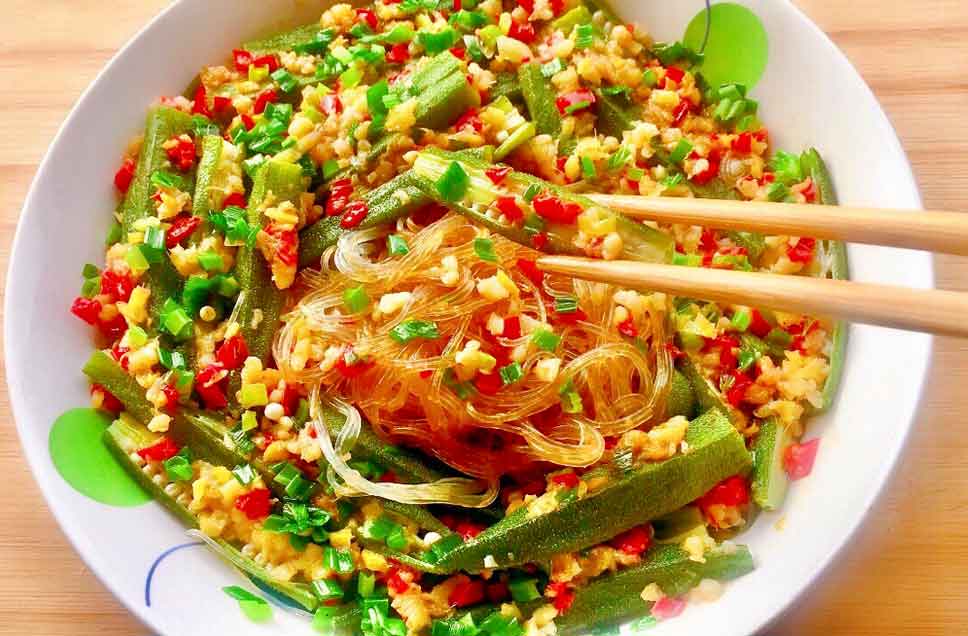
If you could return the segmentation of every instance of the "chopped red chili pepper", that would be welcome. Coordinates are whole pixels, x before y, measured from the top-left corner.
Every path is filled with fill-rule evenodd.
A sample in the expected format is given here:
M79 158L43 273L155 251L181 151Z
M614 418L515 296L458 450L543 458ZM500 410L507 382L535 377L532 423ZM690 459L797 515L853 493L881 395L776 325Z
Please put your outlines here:
M89 299L82 297L77 297L73 302L70 309L71 313L90 325L96 325L99 321L99 317L102 307L100 302L94 299Z
M499 167L495 166L487 169L484 174L496 185L500 184L512 173L512 168L508 167Z
M122 337L127 329L127 323L124 317L119 313L112 318L106 321L100 321L98 324L98 329L106 338L113 341Z
M508 600L510 597L510 590L508 584L502 581L488 583L485 591L488 601L495 604Z
M805 183L807 184L802 192L807 202L812 203L816 201L817 194L817 190L816 185L812 178L808 177Z
M200 217L182 214L174 220L165 237L166 243L166 247L170 249L178 245L192 234L203 221Z
M164 461L178 454L180 449L176 443L167 437L164 437L155 444L137 451L138 456L147 461Z
M278 95L275 88L269 88L258 95L253 108L255 114L262 114L269 103L276 103L278 100Z
M459 59L464 60L466 53L466 49L458 47L453 47L449 49L449 52Z
M524 213L518 205L514 196L499 196L496 201L496 205L498 209L509 221L514 222L520 221L524 219Z
M136 167L135 161L130 158L126 158L114 176L114 183L116 188L123 193L127 193L134 176Z
M740 134L737 138L732 141L731 146L732 150L741 153L750 153L752 149L751 145L752 143L752 134L748 131Z
M674 344L674 343L670 342L666 344L666 349L674 361L678 360L684 357L685 353L681 350Z
M738 408L745 398L746 391L754 382L745 374L735 371L732 374L733 382L726 394L726 400L733 406Z
M528 14L532 13L534 10L534 0L518 0L517 4L523 8Z
M356 14L357 20L365 23L372 31L376 31L378 27L378 22L377 15L371 9L363 8L356 8Z
M816 438L807 442L799 444L792 444L784 451L783 460L783 466L785 471L791 480L798 480L807 477L812 471L821 438Z
M578 487L580 482L578 475L573 472L567 472L552 476L550 480L552 484L556 484L568 489L573 489Z
M534 42L536 38L536 33L534 27L530 22L520 23L513 21L512 22L508 32L508 36L529 45Z
M247 202L244 193L234 192L230 194L223 200L222 207L224 209L231 206L235 206L244 208L247 207Z
M92 395L96 393L101 393L101 403L100 408L109 412L117 414L121 412L124 408L123 404L111 393L102 385L96 383L91 386L90 391Z
M790 261L806 264L813 261L816 244L815 238L804 237L799 239L796 245L788 247L787 252L787 256Z
M252 60L251 65L258 67L267 67L269 72L271 73L277 70L280 66L279 60L277 56L273 54L268 54Z
M216 363L201 370L196 377L195 390L198 393L206 407L210 409L217 409L227 407L227 401L224 388L222 386L226 371L220 363Z
M483 129L483 123L480 118L478 109L472 107L463 113L457 120L454 125L456 130L460 130L469 125L477 132L481 132Z
M235 508L242 512L250 520L255 521L266 518L271 512L272 507L270 490L263 488L258 488L239 496L235 502Z
M109 269L105 269L102 274L101 279L101 293L109 296L116 301L122 301L127 302L135 286L135 283L129 274L118 274Z
M524 259L518 259L516 263L517 269L527 278L540 290L542 291L545 277L545 273L538 268L535 261Z
M667 620L675 617L681 614L684 610L687 604L684 599L666 596L662 596L659 600L655 602L651 609L651 614L655 619L662 620Z
M635 555L639 555L646 551L650 545L652 534L650 525L644 525L635 527L615 537L609 542L611 546L627 554Z
M409 43L399 43L393 45L387 53L386 56L386 60L391 63L402 63L407 61L410 57L409 48Z
M322 97L320 101L320 107L323 112L328 115L335 113L336 114L342 113L343 109L343 105L338 95L331 93Z
M372 367L374 363L372 361L368 362L356 357L354 362L348 362L346 358L347 354L352 352L351 348L338 358L336 368L341 375L346 378L352 378L357 377Z
M449 605L456 607L465 607L475 605L483 601L485 597L484 586L482 579L468 579L467 581L463 581L453 588L448 598Z
M215 96L213 99L213 108L214 112L218 113L222 113L232 106L232 102L230 98L221 96Z
M164 384L161 388L161 390L164 395L166 400L164 410L170 414L176 410L180 396L176 387L170 384Z
M703 229L700 237L699 246L700 251L705 252L714 252L719 248L716 240L714 231L710 229Z
M595 104L596 100L594 93L587 89L580 89L580 90L569 92L558 96L556 100L556 105L561 115L567 115L576 113L586 109Z
M677 67L671 66L666 68L666 78L671 79L673 82L680 83L686 73L681 69Z
M535 233L531 238L532 247L537 250L541 251L545 248L549 240L547 233L543 232Z
M114 359L119 362L119 363L123 369L127 370L128 366L128 359L127 354L131 350L127 347L120 346L120 343L115 343L111 349L111 354Z
M244 127L247 131L251 131L255 126L255 122L253 118L247 114L241 114L240 117Z
M207 100L207 93L204 84L200 83L195 92L193 100L192 113L202 115L207 117L211 117L211 113L208 107Z
M724 480L711 489L699 499L697 500L697 504L702 508L707 508L712 505L740 506L749 503L749 496L748 485L744 478L738 475L735 475Z
M753 309L749 331L759 338L765 338L772 329L770 324L757 309Z
M264 228L264 232L272 238L271 244L274 258L285 265L292 266L296 266L298 259L298 234L295 229L291 229L285 228L273 222Z
M235 49L233 52L233 59L236 70L242 72L247 72L253 60L253 55L249 51L241 49Z
M674 127L680 127L685 120L686 116L693 110L693 105L688 99L681 99L673 111L673 119L671 125Z
M368 204L363 200L357 200L346 205L342 218L340 222L340 226L345 229L351 229L359 226L369 213Z
M513 339L520 338L522 334L519 316L513 316L504 319L504 322L502 336L506 338Z
M393 567L390 571L386 579L387 588L396 594L403 594L409 589L411 580L413 580L413 576L408 572L397 567Z
M623 335L630 338L636 338L638 335L638 330L632 318L629 318L617 325L618 331Z
M173 138L174 145L166 149L166 154L168 158L175 167L182 172L186 172L191 169L195 161L196 155L196 146L193 140L186 135Z
M240 334L236 334L222 343L216 353L216 359L226 369L231 370L241 368L249 353L244 337Z
M560 614L564 614L571 606L574 600L575 594L573 590L569 588L567 583L563 582L550 582L545 589L545 595L553 598L553 604Z
M460 520L457 524L454 530L458 534L466 541L475 537L486 529L484 525L475 523L469 520Z
M554 15L556 16L560 15L563 11L565 7L565 0L550 0L550 6ZM632 31L632 29L629 30Z
M572 202L565 202L552 194L542 193L533 199L532 204L536 213L540 216L550 221L566 224L573 224L576 220L583 210L579 204Z
M478 392L484 395L495 395L503 386L503 382L498 373L493 373L489 374L478 374L474 380L474 385Z
M336 216L340 215L347 204L353 193L353 187L351 178L345 178L334 181L330 184L330 190L325 209L327 216Z

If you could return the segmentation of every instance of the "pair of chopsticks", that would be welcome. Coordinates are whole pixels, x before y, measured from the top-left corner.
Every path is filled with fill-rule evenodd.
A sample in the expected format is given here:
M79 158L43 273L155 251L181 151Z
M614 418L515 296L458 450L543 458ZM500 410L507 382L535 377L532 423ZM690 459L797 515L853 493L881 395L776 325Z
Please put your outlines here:
M629 287L707 300L846 319L857 322L946 335L968 336L968 293L922 289L795 276L620 261L605 261L573 257L549 256L538 259L538 264L544 271ZM683 224L909 248L968 255L968 213L903 211L821 205L652 197L629 195L590 195L593 200L633 218Z

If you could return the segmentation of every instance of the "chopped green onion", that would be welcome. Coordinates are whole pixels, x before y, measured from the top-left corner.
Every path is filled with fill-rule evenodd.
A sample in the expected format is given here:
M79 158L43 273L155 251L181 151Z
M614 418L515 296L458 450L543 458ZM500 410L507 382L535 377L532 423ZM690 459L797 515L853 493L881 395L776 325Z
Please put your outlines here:
M575 46L579 49L587 49L593 45L595 36L594 25L585 23L587 24L580 24L575 27Z
M565 70L566 66L560 58L555 58L555 59L542 65L541 68L541 72L542 76L549 79L560 72Z
M643 83L650 88L656 87L658 81L657 75L654 69L648 68L643 74Z
M258 421L257 414L253 411L247 410L243 412L241 419L241 424L242 430L247 432L256 429L258 426Z
M680 163L686 159L686 158L693 149L693 145L687 138L682 138L678 143L669 156L669 161L673 163Z
M390 331L390 335L393 340L400 344L405 344L415 339L435 339L441 337L437 326L434 322L415 320L407 320L397 325Z
M536 124L532 121L528 121L514 129L514 130L494 151L494 160L501 160L524 143L536 136L537 132Z
M409 248L405 239L401 236L397 234L390 234L387 238L387 249L390 255L404 255L409 252Z
M263 154L257 154L243 161L243 167L247 175L254 177L255 173L267 159Z
M587 179L594 179L597 175L597 170L594 161L590 158L586 156L579 157L583 176Z
M701 63L703 59L703 55L697 52L680 42L673 42L669 43L656 43L653 48L652 52L664 66L668 66L677 61L684 60L694 65Z
M193 471L190 458L180 453L162 462L168 477L175 481L188 481L192 479L193 475ZM182 451L188 450L186 446Z
M362 284L356 287L346 289L343 294L343 302L352 314L363 312L369 306L371 301L363 286Z
M675 173L675 174L667 176L661 180L660 184L667 188L673 188L681 184L684 180L684 176L680 173Z
M756 130L760 128L760 124L755 115L748 114L739 119L736 125L736 132L742 132Z
M247 464L235 466L232 472L238 482L244 486L247 486L253 482L256 476L255 472L251 465Z
M770 185L767 191L767 196L770 201L775 202L780 202L785 201L790 194L790 190L788 186L778 180Z
M463 37L464 45L471 60L480 63L484 61L486 56L481 46L480 40L474 35L466 35Z
M588 100L581 100L583 101L576 102L569 105L565 108L564 113L567 115L573 114L575 112L582 110L591 106L592 102Z
M167 369L185 369L187 365L183 354L178 351L174 351L161 347L158 351L159 362Z
M438 32L431 32L424 30L417 32L417 41L425 50L428 55L435 55L451 48L455 45L460 36L452 27L447 27Z
M679 266L698 267L702 265L702 257L697 254L684 254L677 252L673 254L673 259L672 263Z
M472 32L477 29L486 25L490 22L488 16L481 12L462 10L453 13L450 17L449 22L468 32Z
M569 414L579 413L583 411L583 405L581 397L579 393L573 390L559 394L562 411Z
M773 328L767 335L765 339L767 343L785 349L791 345L794 337L782 329L778 328Z
M170 298L165 301L162 307L160 318L162 328L167 332L177 339L181 340L187 338L191 335L193 321L186 311L174 301Z
M636 166L632 166L626 170L626 174L627 178L633 181L637 182L641 180L645 174L644 170Z
M247 618L254 622L264 622L268 620L272 617L272 611L271 607L266 600L238 586L223 587L223 591L238 602L240 608Z
M254 444L246 432L242 430L241 426L237 426L229 431L229 437L234 445L236 450L245 456L254 449Z
M382 99L383 106L386 110L388 112L393 108L401 103L402 103L402 94L395 92L393 93L389 93L383 96Z
M517 603L524 603L541 598L541 594L537 591L537 583L536 579L511 580L508 585L511 595L513 601Z
M341 73L339 77L342 88L349 88L354 87L359 84L363 77L363 71L356 66L352 66Z
M366 94L366 98L369 111L372 115L385 114L388 110L384 103L384 98L389 94L389 85L386 79L383 79L378 82L367 89Z
M513 362L510 364L499 369L499 373L504 385L507 386L523 378L524 374L521 365L517 362Z
M578 299L573 296L559 296L555 298L555 312L561 314L577 313L578 309Z
M267 388L264 383L253 383L251 384L246 384L242 387L240 403L243 408L249 408L257 406L265 406L269 403Z
M121 224L114 220L105 238L105 245L109 246L117 243L121 240L123 232Z
M622 96L627 99L629 99L631 95L631 87L620 85L613 85L601 89L601 93L604 95L613 96Z
M799 156L779 150L774 156L769 163L770 168L774 171L777 181L787 185L793 184L803 180L803 175Z
M126 252L125 259L132 271L137 274L143 273L150 268L150 264L144 254L140 246L137 245L132 247Z
M224 270L224 263L222 255L214 251L206 251L198 253L197 257L200 265L204 270L210 272Z
M366 522L362 528L362 532L365 537L369 539L384 540L394 529L399 526L388 517L384 515Z
M323 566L328 569L341 573L348 573L353 572L355 568L352 555L349 551L336 549L330 546L323 547Z
M456 202L463 198L469 186L470 180L467 174L458 162L452 161L435 185L438 192L446 202Z
M526 190L523 196L524 200L530 203L541 191L541 186L535 183L531 183Z
M136 325L131 325L127 330L127 339L130 345L135 348L139 348L145 345L148 340L148 334L144 329Z
M338 161L334 159L330 159L325 161L322 167L323 180L331 180L340 170L340 166Z
M343 598L344 592L338 581L330 579L320 579L312 582L311 586L314 593L320 601L329 601Z
M401 551L407 547L408 543L404 528L401 526L396 526L386 538L385 542L388 547L394 550Z
M498 25L492 24L482 28L478 31L478 35L489 52L493 52L496 46L497 38L503 35L501 28Z
M101 271L93 264L88 263L83 266L82 271L82 277L86 279L98 277L101 275Z
M748 308L742 307L735 310L730 321L732 328L738 331L743 332L747 331L752 321L752 311Z
M330 43L334 40L336 35L335 30L331 28L327 28L317 32L313 40L307 43L299 44L294 47L294 51L300 55L315 54L320 54L325 53Z
M474 250L476 254L481 260L491 262L498 262L498 259L494 249L494 245L492 240L485 238L476 238L473 243Z
M158 170L153 172L150 179L152 184L158 188L173 188L181 190L185 188L185 184L182 178L171 173L162 170Z
M607 168L610 172L618 169L626 165L631 160L633 153L632 149L628 146L623 144L609 157L607 164Z
M180 395L186 396L190 395L193 388L195 375L193 372L182 369L174 369L173 372L174 385L178 390Z
M538 328L532 335L531 341L535 344L536 347L544 351L553 352L556 350L560 343L561 337L548 330L543 328Z
M737 357L738 362L737 369L740 371L747 371L756 361L758 356L755 352L749 349L743 348L740 351Z
M271 74L271 78L276 81L283 92L288 93L292 92L297 86L297 81L291 73L284 68L279 68Z
M390 44L400 44L411 41L414 37L415 33L409 25L405 24L397 24L394 28L380 36L380 41Z
M368 598L374 596L375 586L375 575L368 572L361 572L358 577L357 584L357 595L363 598Z

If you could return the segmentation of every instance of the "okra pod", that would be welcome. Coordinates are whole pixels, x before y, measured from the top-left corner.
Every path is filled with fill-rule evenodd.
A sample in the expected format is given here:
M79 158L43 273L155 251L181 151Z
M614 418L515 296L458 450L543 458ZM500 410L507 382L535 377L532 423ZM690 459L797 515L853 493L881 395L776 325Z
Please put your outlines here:
M587 632L591 628L643 615L651 608L651 603L641 600L641 592L648 585L656 583L667 596L682 596L704 579L723 581L738 578L754 570L753 558L746 546L736 545L729 549L718 547L704 555L705 563L696 562L679 546L661 545L648 550L641 565L598 578L576 591L574 600L569 610L555 620L557 632L563 636Z
M236 150L232 144L218 135L207 135L201 141L202 152L197 171L192 214L206 220L210 213L220 211L224 200L229 192L229 181L233 174L241 178L241 164L238 159L242 154L235 154L235 159L230 158Z
M694 415L696 410L696 398L691 384L684 374L677 369L673 369L672 378L666 406L666 416L670 418L676 416L680 415L691 419Z
M847 345L848 327L846 322L840 321L834 324L832 335L832 350L829 361L829 370L822 394L823 404L817 411L822 412L831 406L836 395L842 376ZM801 165L805 173L811 177L817 189L819 202L825 205L837 205L838 201L831 177L821 156L816 149L810 148L801 155ZM846 245L841 241L819 241L819 250L826 255L830 265L829 277L840 280L848 279L849 273Z
M318 33L322 30L318 22L300 26L291 30L243 43L242 48L256 57L293 50L297 46L307 44L313 41Z
M726 417L720 411L712 410L690 423L685 438L691 452L656 463L647 463L615 477L602 488L581 498L561 501L557 509L532 517L526 507L521 508L475 537L442 556L437 565L449 571L464 570L474 573L485 568L485 559L490 557L491 567L507 567L543 561L558 553L578 550L601 543L624 531L675 510L693 501L725 478L748 470L751 461L743 440Z
M607 95L598 90L596 94L595 106L596 118L595 125L598 133L611 136L621 140L624 132L633 128L636 122L642 120L642 108L629 100L619 95Z
M701 372L698 367L689 356L685 356L679 363L679 368L691 384L696 401L700 411L717 410L721 412L734 422L742 421L742 414L725 400L718 389Z
M521 87L516 74L509 72L501 72L496 74L495 81L490 90L490 94L492 101L496 100L503 96L508 98L511 102L520 102L523 98Z
M435 149L426 149L419 154L412 171L418 179L417 183L426 194L477 223L511 240L530 247L536 247L531 237L538 232L529 228L528 223L530 219L541 225L541 234L548 239L540 248L546 252L584 256L585 252L574 243L578 233L577 223L569 224L541 219L535 213L526 218L524 226L503 222L486 214L484 209L496 201L499 196L526 193L529 188L555 197L563 201L580 206L583 211L594 207L615 223L615 231L622 240L622 250L618 258L649 262L671 262L674 242L670 235L623 216L566 189L525 173L513 171L503 179L500 192L484 172L494 166L486 161ZM456 201L445 200L438 191L435 184L455 161L468 177L469 185L463 197Z
M417 127L435 129L444 129L466 111L480 106L480 94L468 81L466 76L461 70L443 78L439 82L428 87L416 95L417 102L414 114Z
M126 471L135 478L145 491L170 511L183 523L192 528L198 528L198 520L195 514L172 497L158 484L148 477L140 467L132 461L131 454L150 446L159 438L141 424L133 422L129 419L121 418L113 423L105 432L105 443ZM301 606L307 611L313 612L320 603L308 584L280 581L272 577L262 566L245 556L234 546L220 539L211 539L206 537L206 543L233 566Z
M523 98L526 104L531 119L535 124L537 134L548 134L557 138L561 133L561 117L556 105L556 96L551 87L549 80L543 76L540 63L530 63L521 66L518 71L518 78Z
M551 25L554 30L560 30L568 38L575 27L581 24L591 24L593 16L589 7L582 3L571 9L554 20Z
M786 428L775 418L770 418L762 423L752 448L753 458L753 467L751 485L753 502L765 510L772 511L779 508L785 496L789 480L783 466L783 456L786 449L793 441Z

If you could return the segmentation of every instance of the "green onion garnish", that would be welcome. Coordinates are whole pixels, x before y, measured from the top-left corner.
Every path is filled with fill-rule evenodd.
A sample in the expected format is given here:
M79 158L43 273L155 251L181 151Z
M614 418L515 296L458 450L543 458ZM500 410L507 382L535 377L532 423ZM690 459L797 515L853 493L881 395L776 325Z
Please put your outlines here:
M542 597L537 588L537 583L536 579L511 580L508 585L513 601L519 603L523 603L535 600Z
M544 351L553 352L556 350L560 343L561 337L546 329L538 328L532 335L531 341L534 343L536 347Z
M529 185L524 194L523 197L525 201L530 203L541 191L541 186L535 183Z
M510 385L524 377L524 373L522 368L518 362L513 362L506 366L502 367L499 371L500 376L505 386Z
M774 171L777 181L787 185L793 184L803 180L803 175L799 156L782 151L778 151L774 156L769 163L770 168Z
M415 320L407 320L397 325L390 331L390 335L393 340L400 344L405 344L415 339L435 339L441 337L437 326L434 322Z
M223 587L223 591L238 602L240 608L247 618L254 622L264 622L268 620L272 617L272 611L271 607L266 600L238 586Z
M643 74L643 83L650 88L652 88L656 86L658 82L657 73L651 68L646 70Z
M618 169L626 165L631 160L633 153L632 149L628 146L622 145L608 158L607 168L610 172Z
M151 183L158 188L168 188L183 189L185 186L183 179L177 175L161 170L157 170L151 174Z
M256 476L255 472L251 465L247 464L235 466L235 468L231 471L239 483L246 486L252 483Z
M683 182L684 178L682 173L676 173L663 178L660 183L667 188L672 188L677 186Z
M183 354L178 351L174 351L161 347L158 351L159 362L166 368L170 370L177 369L185 369L187 365Z
M114 220L105 238L105 245L110 246L117 243L121 240L123 232L121 224Z
M790 194L790 190L787 185L779 181L778 180L770 185L767 191L767 196L770 201L775 202L781 202L787 199Z
M452 161L435 185L438 192L446 202L455 202L461 200L464 196L470 184L470 179L458 162Z
M566 67L560 58L555 58L555 59L541 66L541 72L542 76L549 79L566 68Z
M752 313L750 309L743 307L735 310L730 321L732 328L738 331L743 332L747 331L751 323L752 317Z
M425 50L427 54L432 55L440 53L453 47L456 43L460 36L452 27L447 27L436 33L422 30L417 33L417 41Z
M189 450L185 446L180 453L164 461L163 465L167 474L172 480L179 481L187 481L192 479L193 473L190 456L185 452Z
M669 156L669 161L673 163L681 163L689 154L693 149L693 145L687 138L682 138L678 143Z
M580 162L583 176L587 179L594 179L597 175L597 170L594 162L591 158L584 156L580 157Z
M163 305L160 317L161 327L168 333L179 340L183 340L191 335L193 322L191 318L184 309L173 300L168 298Z
M356 287L346 289L343 294L343 299L344 303L351 313L359 313L363 311L369 306L371 301L362 284L361 285Z
M387 249L390 255L404 255L409 252L409 248L405 239L401 236L397 234L392 234L387 236Z
M148 334L144 329L136 325L132 325L127 330L127 338L129 343L135 348L139 348L145 345L148 340Z
M580 24L575 27L575 36L576 34L575 45L577 49L585 49L591 47L594 42L595 33L593 24Z
M197 256L199 264L204 270L209 272L222 270L224 267L224 263L222 255L214 251L206 251L204 252L200 252Z
M324 180L331 180L340 170L340 166L338 161L334 159L330 159L325 161L322 167L322 175Z
M331 28L327 28L317 32L313 40L307 43L299 44L294 47L294 51L300 55L315 54L320 54L325 53L330 43L334 40L336 35L335 30Z
M672 264L681 266L698 267L702 265L702 257L697 254L684 254L677 252L673 254L673 259Z
M320 579L312 582L311 586L314 593L320 601L329 601L343 598L344 592L338 581L330 579Z
M271 78L277 83L282 91L286 93L292 92L297 87L297 81L290 72L283 68L279 68L271 74Z
M582 110L591 106L591 101L587 100L583 100L571 104L565 108L564 113L567 115L573 114L575 112Z
M98 277L101 275L101 271L93 264L88 263L83 266L82 271L82 277L86 279Z
M476 238L473 244L474 250L476 254L481 260L496 263L498 259L494 249L494 245L492 240L484 238Z
M402 526L398 526L392 530L390 534L386 537L385 542L388 547L394 550L401 551L407 547L408 543L404 529Z
M378 82L367 89L366 98L369 111L372 115L384 114L388 111L388 107L384 103L384 98L389 92L389 85L386 79L383 79Z
M367 572L361 572L358 577L357 584L357 592L360 597L364 598L368 598L374 595L375 587L375 578L374 574Z
M267 388L264 383L245 384L241 390L240 403L243 408L249 408L257 406L265 406L269 403Z

